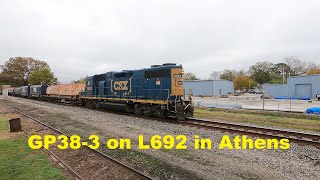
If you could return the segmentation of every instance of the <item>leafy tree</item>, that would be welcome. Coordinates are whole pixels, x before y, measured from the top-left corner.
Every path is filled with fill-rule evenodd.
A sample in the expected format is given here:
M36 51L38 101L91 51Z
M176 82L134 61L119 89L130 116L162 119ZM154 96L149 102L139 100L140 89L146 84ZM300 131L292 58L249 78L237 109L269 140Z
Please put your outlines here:
M285 77L283 80L283 75L278 73L272 73L270 74L271 80L267 83L274 84L281 84L286 83L287 79Z
M258 83L261 84L269 82L271 79L271 74L270 76L271 71L274 66L274 64L266 61L262 61L264 62L258 62L254 65L252 65L249 69L249 73L251 74L251 78Z
M234 79L234 88L238 90L250 89L251 88L256 86L256 82L255 82L250 78L251 77L244 74L241 74L237 75Z
M220 76L220 79L224 79L226 80L233 81L236 76L237 76L237 72L235 70L231 70L225 69Z
M49 68L45 68L47 69L36 70L31 73L28 79L29 84L35 85L38 84L56 84L57 82L57 78L55 78L53 73Z
M85 83L86 82L86 78L84 77L82 77L78 80L73 80L72 83Z
M186 73L183 75L183 79L186 80L199 80L199 78L197 78L195 74L191 73Z
M318 74L320 74L320 68L316 68L318 69L311 69L306 72L307 75Z
M50 67L48 65L46 62L42 61L36 60L30 57L12 57L3 65L1 74L0 75L0 81L3 83L8 84L13 86L17 86L28 85L28 80L31 73L36 70L46 69Z

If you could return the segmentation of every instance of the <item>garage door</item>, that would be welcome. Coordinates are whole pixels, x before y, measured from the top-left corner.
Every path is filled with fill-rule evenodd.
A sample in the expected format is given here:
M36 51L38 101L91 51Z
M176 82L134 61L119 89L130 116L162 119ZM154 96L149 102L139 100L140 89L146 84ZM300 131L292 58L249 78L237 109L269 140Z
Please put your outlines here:
M310 84L296 84L295 89L295 96L302 97L311 97L311 91L312 87L311 89L312 85Z

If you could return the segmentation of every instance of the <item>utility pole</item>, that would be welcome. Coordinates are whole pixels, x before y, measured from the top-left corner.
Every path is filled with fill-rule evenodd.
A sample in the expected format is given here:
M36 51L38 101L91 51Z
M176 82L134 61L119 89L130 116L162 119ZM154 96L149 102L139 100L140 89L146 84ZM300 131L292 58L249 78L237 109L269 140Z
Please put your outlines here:
M282 63L282 69L283 79L283 83L284 85L285 81L284 78L285 80L284 69L284 65Z

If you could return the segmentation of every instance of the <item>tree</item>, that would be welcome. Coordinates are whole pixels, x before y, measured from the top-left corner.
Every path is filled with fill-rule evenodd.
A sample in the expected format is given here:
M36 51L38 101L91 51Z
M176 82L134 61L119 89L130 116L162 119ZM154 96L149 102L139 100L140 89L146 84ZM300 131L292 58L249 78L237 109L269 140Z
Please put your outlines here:
M36 60L30 57L12 57L3 65L1 74L0 75L0 81L3 83L8 84L13 86L17 86L28 85L28 80L30 75L32 71L39 70L49 68L48 64L46 62L42 61Z
M234 88L238 90L249 89L257 85L256 84L249 76L248 76L244 74L240 74L236 76L234 80Z
M28 79L29 84L35 85L40 84L56 84L57 82L57 78L55 78L53 73L49 68L45 68L47 69L36 70L31 73Z
M235 70L231 70L225 69L220 76L220 79L224 79L229 81L233 81L237 74Z
M187 73L183 75L183 79L186 80L199 80L196 76L195 74L191 73Z
M318 74L320 74L320 68L316 68L318 69L311 69L306 72L307 75Z
M85 83L86 82L86 78L84 77L82 77L78 80L73 80L72 83Z
M221 71L212 71L212 73L210 75L209 79L211 80L215 80L220 79L220 77L222 73Z
M290 70L289 72L289 76L297 76L302 74L306 72L307 68L307 63L300 60L297 57L291 56L290 57L286 57L285 59L285 63L289 66Z
M267 83L274 84L282 84L286 83L287 77L289 77L290 71L290 67L285 63L276 63L271 69L271 75L270 73L271 80Z
M258 62L254 65L252 65L249 69L249 73L251 74L251 78L258 83L261 84L269 82L271 80L271 76L270 74L274 65L274 64L267 61L262 61L264 62Z

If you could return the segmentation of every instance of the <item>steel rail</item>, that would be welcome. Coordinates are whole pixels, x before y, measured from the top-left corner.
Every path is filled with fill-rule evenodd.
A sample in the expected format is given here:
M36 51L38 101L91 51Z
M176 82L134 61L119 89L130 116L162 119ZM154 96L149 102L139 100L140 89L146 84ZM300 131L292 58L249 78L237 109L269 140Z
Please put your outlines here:
M62 159L61 160L58 156L48 149L47 150L45 149L42 150L47 152L61 163L75 178L80 180L84 180L84 178L80 175L73 169L69 166L68 166L66 162L65 163ZM24 133L27 134L28 137L32 136L30 135L32 134L23 128L21 128ZM9 117L3 112L0 113L7 118Z
M117 160L102 152L94 149L88 148L90 147L84 146L88 149L112 161L121 166L126 168L132 172L136 173L136 174L144 179L153 180L153 178L139 171L134 168L127 165ZM69 137L71 136L67 134L45 123L44 123L37 119L15 108L9 105L5 104L1 102L0 103L1 104L24 116L29 118L50 129L59 133L67 136Z
M245 134L263 137L270 137L279 139L280 138L285 138L298 143L302 143L309 144L315 146L319 148L320 146L320 135L318 134L306 133L294 131L284 130L273 128L262 127L249 125L244 125L226 122L222 122L218 121L202 119L192 118L190 118L184 121L179 121L180 124L184 124L198 126L198 127L214 129L237 133Z

